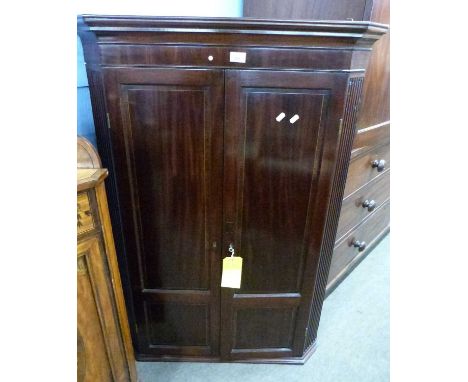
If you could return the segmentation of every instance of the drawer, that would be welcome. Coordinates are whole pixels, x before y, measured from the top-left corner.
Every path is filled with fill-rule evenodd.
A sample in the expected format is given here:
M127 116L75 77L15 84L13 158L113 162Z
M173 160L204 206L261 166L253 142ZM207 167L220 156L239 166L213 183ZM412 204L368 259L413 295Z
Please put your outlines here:
M90 201L88 192L80 192L77 197L77 225L78 235L79 235L92 230L96 228L97 224Z
M342 206L338 228L336 237L338 241L351 229L357 225L370 214L379 208L379 206L386 202L390 196L390 171L388 170L378 177L366 185L344 199ZM371 203L368 207L364 207L363 204L367 201Z
M331 263L328 280L328 284L340 274L354 258L360 254L359 250L352 245L353 240L355 239L361 242L364 241L368 245L383 231L390 225L390 201L379 208L360 225L342 240L335 247Z
M351 163L349 167L347 179L344 194L344 198L345 198L375 178L382 175L386 170L390 168L390 145L388 142L387 144L377 147L354 159ZM385 161L383 172L379 172L377 168L372 165L373 161Z
M255 68L308 69L343 69L348 65L352 57L352 51L340 50L277 48L259 48L227 46L166 45L146 44L133 45L124 44L100 44L101 56L103 65L116 65L183 66L242 68L242 67ZM231 52L238 52L245 53L245 62L232 62L231 57Z
M368 128L358 130L355 138L353 143L352 158L360 156L363 153L373 148L384 144L390 141L390 121Z

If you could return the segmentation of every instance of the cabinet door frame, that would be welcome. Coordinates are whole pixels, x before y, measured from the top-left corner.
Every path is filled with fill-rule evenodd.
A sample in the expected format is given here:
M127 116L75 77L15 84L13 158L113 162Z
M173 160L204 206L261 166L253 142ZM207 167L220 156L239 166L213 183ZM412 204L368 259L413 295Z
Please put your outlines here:
M318 134L315 154L312 184L314 189L310 197L307 221L314 221L314 228L304 234L304 254L300 289L292 293L281 293L250 295L243 295L232 289L222 288L221 296L221 357L226 360L237 359L263 359L303 357L307 323L309 319L316 281L319 261L325 234L325 225L329 204L341 129L341 120L343 113L344 96L349 74L341 72L319 72L259 70L226 70L226 90L224 181L224 204L223 258L229 255L227 249L230 243L239 243L241 234L239 230L240 221L237 201L242 199L239 195L243 172L242 158L245 141L246 95L243 89L252 88L275 88L279 90L298 89L322 90L328 92L326 116ZM264 348L232 351L232 343L235 330L235 310L240 307L291 307L297 309L295 318L291 348ZM242 249L237 253L242 257Z
M116 180L118 187L120 215L125 236L125 244L129 265L130 278L133 295L133 304L136 315L136 337L134 343L140 357L155 355L216 357L219 353L220 284L221 272L220 254L222 235L222 183L223 165L222 161L223 139L224 87L224 71L219 69L161 68L104 68L103 72L113 156ZM138 209L138 190L135 190L135 164L132 150L130 146L132 139L125 127L129 122L125 112L128 107L122 88L128 86L194 87L206 90L205 97L205 105L209 104L209 113L205 114L205 118L208 132L205 138L206 160L210 169L205 184L207 194L205 251L209 265L207 276L209 286L207 290L196 290L184 289L174 290L158 288L152 289L146 287L144 278L145 272L138 235L141 230L141 222ZM146 301L154 301L160 303L187 303L193 305L207 305L209 317L207 330L208 336L208 346L186 346L168 345L154 346L149 343L149 335L145 332L143 323L148 313L144 305ZM132 202L126 205L123 200Z

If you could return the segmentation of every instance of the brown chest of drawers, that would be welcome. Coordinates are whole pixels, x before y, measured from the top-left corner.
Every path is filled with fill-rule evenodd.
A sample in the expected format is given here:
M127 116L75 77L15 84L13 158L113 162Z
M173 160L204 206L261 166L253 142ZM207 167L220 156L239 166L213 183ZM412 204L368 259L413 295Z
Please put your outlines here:
M82 168L91 165L99 165L99 159L88 142L79 137L78 151L77 202L77 343L77 382L137 382L133 352L112 234L107 206L107 200L103 183L108 170L100 168Z
M354 142L352 158L345 193L345 197L355 201L360 197L373 198L377 205L374 210L366 214L358 213L350 221L344 214L340 218L340 225L345 225L344 220L355 227L343 237L338 237L332 262L334 270L338 264L342 264L336 275L330 274L327 289L327 294L331 292L348 273L363 259L390 229L390 208L386 207L381 209L377 206L390 198L390 64L390 36L388 33L376 44L368 65L361 107L357 123L357 134ZM386 23L390 23L390 0L374 0L370 14L370 20ZM360 252L358 248L350 246L352 239L366 243L366 248ZM384 168L380 173L377 168L372 168L371 164L375 160L385 162ZM348 240L348 251L342 251L345 236ZM378 216L379 221L372 217L374 213ZM352 203L345 199L344 204ZM355 238L351 232L355 231Z
M390 145L387 143L382 145L382 142L376 142L377 146L352 159L349 167L347 180L344 195L345 199L356 191L374 180L390 168Z
M363 220L370 214L386 202L387 202L390 197L390 174L388 170L376 177L374 181L369 182L344 199L341 212L336 238L337 242L350 230Z
M333 287L333 282L341 277L344 277L343 272L349 273L359 261L359 256L361 253L355 246L364 242L367 245L371 244L389 227L389 214L390 202L388 199L384 204L380 206L371 214L362 220L359 221L359 225L350 231L343 237L337 241L334 252L329 273L328 284Z
M349 168L337 233L334 252L327 284L327 294L331 293L336 287L361 261L390 229L390 211L389 207L390 195L390 159L389 126L385 125L377 128L380 132L366 131L360 134L368 134L367 137L360 136L356 139L354 152Z

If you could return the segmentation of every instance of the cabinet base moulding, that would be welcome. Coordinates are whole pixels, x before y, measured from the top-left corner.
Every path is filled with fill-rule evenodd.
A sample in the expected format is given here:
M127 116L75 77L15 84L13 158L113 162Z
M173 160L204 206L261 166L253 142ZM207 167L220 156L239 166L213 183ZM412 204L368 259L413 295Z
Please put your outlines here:
M254 358L230 360L223 360L219 357L212 357L168 356L158 356L150 354L136 354L136 360L140 362L196 362L219 363L244 363L267 364L280 364L301 365L305 364L308 360L315 352L317 348L317 341L315 341L307 350L302 357L284 357L275 359L273 358Z

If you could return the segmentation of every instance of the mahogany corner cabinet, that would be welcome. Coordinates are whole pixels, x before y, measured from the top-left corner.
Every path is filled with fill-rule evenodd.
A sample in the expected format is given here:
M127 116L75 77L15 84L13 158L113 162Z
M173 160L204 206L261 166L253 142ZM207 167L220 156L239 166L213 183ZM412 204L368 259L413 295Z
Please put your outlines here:
M111 215L135 352L137 360L184 360L286 363L304 363L314 350L349 162L367 62L374 42L387 31L387 26L370 22L326 21L307 22L226 18L199 18L84 15L78 18L78 29L83 45L99 150L104 166L110 170L107 186ZM230 246L243 260L241 288L221 288L222 259L230 255Z

